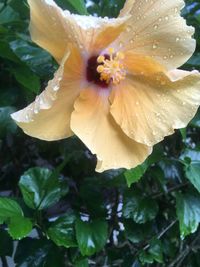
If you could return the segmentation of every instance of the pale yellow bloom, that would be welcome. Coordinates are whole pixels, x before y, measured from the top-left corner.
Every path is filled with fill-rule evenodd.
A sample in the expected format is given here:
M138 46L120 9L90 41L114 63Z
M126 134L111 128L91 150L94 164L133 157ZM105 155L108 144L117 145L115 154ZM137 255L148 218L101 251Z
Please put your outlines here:
M127 0L118 18L114 19L75 15L60 9L53 0L28 0L31 11L31 17L30 30L33 41L51 53L60 65L53 79L49 83L47 87L35 101L24 109L13 114L12 117L16 122L28 135L49 141L62 139L76 134L97 157L98 161L97 168L99 172L113 168L132 168L143 162L152 151L152 146L160 141L176 129L185 127L195 114L200 104L200 75L197 71L190 72L182 71L177 69L190 58L195 49L195 41L192 37L194 29L186 25L185 20L180 16L180 12L184 5L183 0Z

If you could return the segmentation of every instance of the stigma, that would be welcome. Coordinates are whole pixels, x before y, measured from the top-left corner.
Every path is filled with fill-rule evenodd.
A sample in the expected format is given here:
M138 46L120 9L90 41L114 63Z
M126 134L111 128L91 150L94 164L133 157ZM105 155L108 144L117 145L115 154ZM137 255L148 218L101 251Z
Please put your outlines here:
M97 59L97 61L99 64L97 68L97 71L100 75L100 80L105 82L106 84L113 83L113 85L118 85L121 81L125 79L126 75L126 71L122 62L124 58L124 54L120 52L115 53L115 51L113 48L109 48L108 51L108 56L106 57L102 55L100 55Z

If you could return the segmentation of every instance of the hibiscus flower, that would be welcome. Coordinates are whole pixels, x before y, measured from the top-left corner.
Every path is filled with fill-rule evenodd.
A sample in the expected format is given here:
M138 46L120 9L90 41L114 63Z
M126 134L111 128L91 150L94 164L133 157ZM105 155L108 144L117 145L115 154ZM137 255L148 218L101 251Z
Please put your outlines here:
M118 18L106 18L76 15L62 9L52 0L27 0L30 6L31 16L30 29L32 40L51 54L59 64L59 68L45 90L38 96L34 102L24 109L12 114L13 118L26 134L47 141L57 140L77 135L93 153L97 155L97 166L96 170L100 172L112 168L132 168L143 162L152 151L152 146L161 141L164 137L173 133L175 129L185 127L195 114L200 103L200 74L195 71L189 72L176 69L189 60L195 49L195 41L192 37L194 29L186 24L185 20L180 16L180 12L184 5L183 0L127 0Z

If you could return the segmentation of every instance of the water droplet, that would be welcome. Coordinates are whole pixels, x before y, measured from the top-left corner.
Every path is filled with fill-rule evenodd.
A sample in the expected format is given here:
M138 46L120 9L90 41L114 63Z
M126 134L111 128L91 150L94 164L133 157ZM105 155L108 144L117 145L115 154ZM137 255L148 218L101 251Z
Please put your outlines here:
M156 30L158 29L158 25L156 23L154 26L155 31Z
M123 42L120 42L119 45L120 48L124 47L123 46Z
M153 49L157 49L158 47L158 45L157 44L153 44Z
M176 37L176 42L179 42L180 41L180 37Z
M133 29L132 28L131 26L127 26L126 29L127 32L129 32Z
M133 38L132 40L131 38L130 43L133 44L134 42Z
M165 20L168 21L169 20L169 16L165 16Z
M60 90L59 89L59 86L57 85L55 86L54 86L53 90L56 91Z
M164 56L163 59L166 60L167 60L167 56Z

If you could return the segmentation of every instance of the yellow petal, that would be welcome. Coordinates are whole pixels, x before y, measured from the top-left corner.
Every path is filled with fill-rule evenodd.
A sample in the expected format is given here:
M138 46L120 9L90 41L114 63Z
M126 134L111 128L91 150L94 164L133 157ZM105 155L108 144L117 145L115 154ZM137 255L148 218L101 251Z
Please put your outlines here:
M30 7L31 15L30 30L33 41L52 54L55 59L60 63L67 49L68 44L71 43L79 48L89 52L94 51L92 52L98 51L105 47L115 40L118 35L123 31L125 22L128 18L127 16L116 19L112 19L88 16L83 16L71 14L69 11L64 11L56 5L56 3L52 0L28 0Z
M75 110L72 114L71 123L71 127L73 131L85 144L91 151L92 153L97 155L98 162L96 170L100 172L110 169L114 169L123 167L126 168L131 168L143 162L152 150L150 147L137 143L126 136L115 122L109 112L109 105L107 92L103 90L97 91L90 88L83 91L75 103Z
M180 15L180 11L184 5L184 0L169 0L165 1L161 0L146 1L140 0L135 1L133 0L128 0L125 4L124 9L122 9L120 17L131 14L131 18L127 24L127 31L122 34L118 40L118 47L120 45L122 50L132 50L136 53L153 57L157 61L166 67L168 70L180 67L183 64L191 57L195 49L195 40L191 38L194 32L193 27L187 26L185 20Z
M116 121L128 136L138 142L148 145L153 145L163 139L164 137L173 133L175 129L184 128L193 117L195 114L200 104L200 74L195 72L189 72L178 70L168 72L168 77L164 74L155 74L151 76L133 76L127 80L112 92L110 99L111 103L111 113Z
M32 40L40 46L52 54L57 61L61 61L66 51L67 45L69 41L70 27L67 27L67 23L63 15L63 11L57 6L53 0L28 0L30 7L30 12L31 18L30 25L30 29Z
M150 75L161 72L166 72L165 67L160 64L150 57L138 54L135 54L131 51L129 51L124 53L125 58L124 56L123 64L126 70L134 75Z
M49 82L47 88L38 96L34 102L24 109L12 114L12 117L16 122L23 130L26 134L40 139L49 141L62 139L71 136L72 132L70 128L70 119L73 108L74 102L80 92L80 86L83 69L83 64L80 55L77 50L71 49L64 59L55 75L54 79Z
M69 19L71 24L73 25L75 40L78 40L78 44L81 49L85 50L90 53L99 53L103 49L104 49L108 46L122 33L125 28L126 21L128 20L130 16L125 16L122 18L105 18L89 16L77 15L71 14L65 10L65 15L67 19Z

